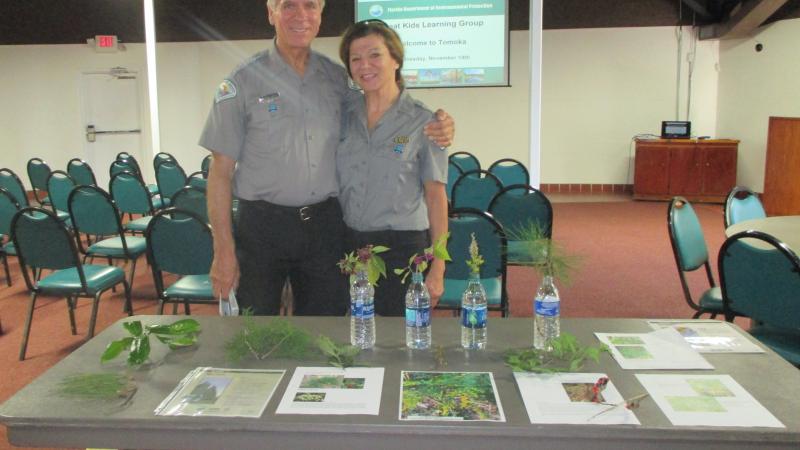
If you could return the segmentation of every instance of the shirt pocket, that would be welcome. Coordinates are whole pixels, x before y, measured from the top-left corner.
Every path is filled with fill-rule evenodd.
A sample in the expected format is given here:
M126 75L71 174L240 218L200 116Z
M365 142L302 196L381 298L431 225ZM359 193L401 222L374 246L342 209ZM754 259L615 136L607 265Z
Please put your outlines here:
M395 144L391 143L386 143L387 148L383 151L379 152L374 158L374 162L373 167L376 171L378 175L376 182L379 183L382 189L393 192L401 192L409 189L402 189L408 183L418 183L418 162L415 154L406 151L398 152L394 151Z
M255 149L256 153L267 154L284 151L291 145L288 141L296 132L293 128L295 122L293 112L289 104L281 97L267 101L258 99L253 100L250 105L247 132L247 138L250 148Z

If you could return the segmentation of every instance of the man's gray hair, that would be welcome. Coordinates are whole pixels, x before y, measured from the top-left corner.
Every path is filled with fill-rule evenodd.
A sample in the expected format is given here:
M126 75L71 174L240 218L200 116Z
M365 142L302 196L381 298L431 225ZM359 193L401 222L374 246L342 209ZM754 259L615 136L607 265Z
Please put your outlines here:
M282 0L267 0L267 6L273 10L274 10L278 7L281 1ZM323 9L325 5L325 0L317 0L320 6L320 9Z

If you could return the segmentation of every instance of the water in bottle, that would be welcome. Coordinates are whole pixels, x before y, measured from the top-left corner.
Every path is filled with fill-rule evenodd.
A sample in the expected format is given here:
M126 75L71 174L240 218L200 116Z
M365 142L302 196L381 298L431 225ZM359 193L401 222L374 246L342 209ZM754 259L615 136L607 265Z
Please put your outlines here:
M431 326L430 313L431 307L430 296L422 276L421 272L412 272L412 280L407 291L405 300L406 342L407 347L413 349L428 349L431 345Z
M367 272L362 270L355 273L351 280L350 290L351 304L351 345L358 347L362 349L373 348L375 341L374 296L374 288L367 278Z
M462 296L461 315L461 344L464 349L485 349L487 340L487 300L485 291L479 280L479 274L473 274L470 279L467 287Z
M551 340L560 337L560 298L552 276L545 275L537 291L534 303L534 348L541 350L551 351L552 347Z

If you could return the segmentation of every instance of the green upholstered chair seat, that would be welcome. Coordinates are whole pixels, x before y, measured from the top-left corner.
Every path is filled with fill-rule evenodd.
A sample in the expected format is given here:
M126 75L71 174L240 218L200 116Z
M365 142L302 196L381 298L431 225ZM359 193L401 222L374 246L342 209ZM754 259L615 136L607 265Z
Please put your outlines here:
M59 220L65 223L69 223L70 219L70 215L68 211L56 210L56 214Z
M749 330L750 334L761 342L769 347L792 364L800 366L800 329L790 329L782 328L766 325L758 325Z
M211 285L209 275L185 275L166 289L164 294L168 298L174 298L198 300L214 300L214 298Z
M463 291L464 292L469 284L469 280L463 280L449 279L445 278L444 283L444 292L439 301L439 305L446 306L457 307L461 304ZM488 305L493 306L500 305L502 288L500 276L493 278L485 278L480 280L483 287L486 292Z
M144 216L134 220L128 221L125 225L125 229L130 231L137 232L141 232L143 233L146 229L149 223L153 216Z
M169 206L169 199L162 198L160 195L152 198L151 201L154 209L156 210L164 208L168 206Z
M703 309L711 313L722 313L723 309L722 293L720 287L713 287L704 292L699 300L699 306Z
M110 287L124 280L125 274L121 268L113 266L103 265L83 265L83 269L86 280L87 290L86 294L93 295ZM39 281L37 285L38 289L44 293L53 294L60 294L67 295L73 293L78 293L82 291L80 280L76 267L56 271Z
M158 186L155 184L149 184L146 186L148 191L151 195L155 195L159 193Z
M120 237L116 237L102 240L88 247L87 252L90 255L99 255L123 258L128 256L137 257L146 251L146 240L142 237L133 237L129 236L125 238L129 255L124 254L124 249L122 245L122 241Z
M8 255L17 255L16 249L13 242L7 242L7 243L3 245L3 251Z

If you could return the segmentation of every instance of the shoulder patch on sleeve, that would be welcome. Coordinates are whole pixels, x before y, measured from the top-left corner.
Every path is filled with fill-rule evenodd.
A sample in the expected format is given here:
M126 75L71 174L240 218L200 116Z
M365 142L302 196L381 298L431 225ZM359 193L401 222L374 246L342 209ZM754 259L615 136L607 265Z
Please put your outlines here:
M220 84L215 94L215 103L218 103L224 100L236 97L237 93L236 87L231 80L225 79Z

